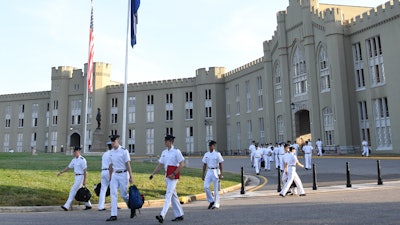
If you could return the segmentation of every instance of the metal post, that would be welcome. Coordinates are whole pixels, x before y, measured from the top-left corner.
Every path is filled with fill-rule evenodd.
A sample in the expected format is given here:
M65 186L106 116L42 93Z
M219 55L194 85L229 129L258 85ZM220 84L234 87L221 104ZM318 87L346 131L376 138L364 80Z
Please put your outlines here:
M244 184L244 180L243 165L241 168L241 189L240 194L245 194Z
M317 182L316 171L316 167L314 163L312 169L313 167L313 190L317 190Z
M346 187L352 187L352 185L350 179L350 175L349 162L346 162L346 170L347 180Z
M278 167L278 177L277 184L278 182L277 191L278 192L282 191L281 190L281 170L279 165Z
M380 160L377 160L377 166L378 176L378 180L377 184L380 185L382 185L383 184L381 176L381 171Z

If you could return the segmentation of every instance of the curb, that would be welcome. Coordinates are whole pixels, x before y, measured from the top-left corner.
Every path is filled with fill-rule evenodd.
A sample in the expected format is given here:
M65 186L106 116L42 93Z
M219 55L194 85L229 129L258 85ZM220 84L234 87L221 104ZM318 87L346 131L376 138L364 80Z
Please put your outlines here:
M15 213L36 212L60 211L63 210L58 206L11 206L7 207L0 207L0 213ZM200 200L205 200L206 198L205 193L199 194L179 197L181 204L186 204L193 201ZM145 201L142 207L144 208L149 207L163 206L165 201L164 199L158 199L156 200L145 200ZM237 190L241 188L241 183L233 186L222 189L219 193L223 194ZM118 205L119 208L124 209L128 208L125 202L119 202ZM85 206L83 205L71 205L71 211L80 210L79 206ZM92 210L97 210L97 204L92 204ZM245 185L248 183L249 179L247 176L244 176L245 180ZM106 206L110 207L109 202Z

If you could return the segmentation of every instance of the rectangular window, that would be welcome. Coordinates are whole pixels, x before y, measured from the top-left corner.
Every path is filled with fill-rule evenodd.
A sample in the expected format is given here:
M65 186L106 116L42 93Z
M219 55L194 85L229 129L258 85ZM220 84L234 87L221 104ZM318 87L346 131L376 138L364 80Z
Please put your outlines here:
M226 110L226 117L229 118L230 116L230 99L229 88L226 88L225 90L225 94Z
M384 63L383 62L382 48L380 38L380 36L376 36L366 40L366 44L369 58L368 60L369 72L371 76L371 79L372 85L380 85L385 83Z
M173 119L173 111L171 110L167 110L166 113L166 120L168 121L172 121Z
M263 77L259 76L257 78L257 82L258 98L258 110L262 110L263 108L263 99L262 84L262 78Z
M187 102L192 102L193 101L192 96L193 95L192 92L187 92L185 93L186 101Z
M211 100L211 89L206 89L205 92L205 99L207 100Z
M246 81L245 82L246 99L246 111L247 113L251 112L251 99L250 84L249 80L248 80Z
M360 127L361 139L366 140L369 142L367 143L371 143L370 132L370 124L368 119L369 119L367 107L367 102L365 101L359 101L358 104L359 121Z
M373 102L373 110L375 123L376 135L376 141L377 147L378 149L387 150L391 150L391 145L392 145L390 116L388 103L387 96L382 98L375 99L371 102Z
M236 115L240 115L240 103L239 88L239 84L236 84L235 87L235 95L236 111Z
M111 114L111 124L117 124L118 122L118 114L113 114L115 113Z
M128 98L128 123L135 123L136 115L135 113L136 109L136 98L133 96L132 96Z
M193 153L194 151L194 143L193 128L191 125L190 127L186 127L186 149L187 147L186 152L189 153Z
M154 130L153 128L149 128L147 129L146 130L146 150L147 154L154 154Z
M147 98L147 104L146 108L147 116L147 122L154 122L154 95L148 95Z
M167 127L166 130L166 134L173 135L173 128L171 127Z
M170 94L166 94L166 103L173 103L173 100L172 95L173 97L172 93L168 93Z

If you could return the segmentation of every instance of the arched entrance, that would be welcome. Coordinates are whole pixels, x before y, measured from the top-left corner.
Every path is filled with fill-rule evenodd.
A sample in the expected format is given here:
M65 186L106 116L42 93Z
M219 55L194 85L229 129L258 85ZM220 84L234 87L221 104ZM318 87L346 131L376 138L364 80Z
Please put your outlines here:
M306 140L311 139L311 131L310 118L309 111L307 110L300 110L295 113L294 118L294 124L295 126L294 135L298 144L303 145Z
M70 139L70 147L80 146L80 135L76 133L72 133L74 134L71 134Z

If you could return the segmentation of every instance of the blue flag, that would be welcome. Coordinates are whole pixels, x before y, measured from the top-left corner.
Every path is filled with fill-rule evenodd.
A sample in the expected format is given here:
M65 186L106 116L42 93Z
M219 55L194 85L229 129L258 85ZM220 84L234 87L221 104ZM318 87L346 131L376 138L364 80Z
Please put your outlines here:
M131 26L131 45L132 47L136 44L137 22L138 24L138 14L137 14L139 6L140 6L140 0L131 0L131 8L130 12Z

